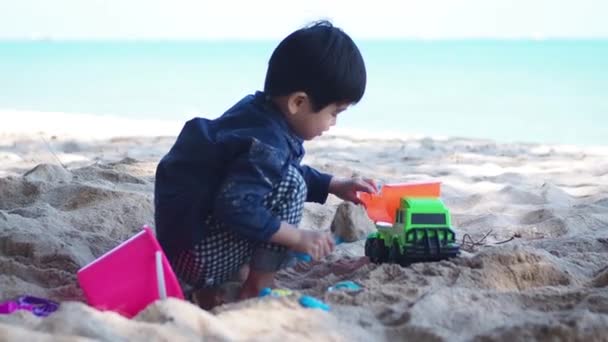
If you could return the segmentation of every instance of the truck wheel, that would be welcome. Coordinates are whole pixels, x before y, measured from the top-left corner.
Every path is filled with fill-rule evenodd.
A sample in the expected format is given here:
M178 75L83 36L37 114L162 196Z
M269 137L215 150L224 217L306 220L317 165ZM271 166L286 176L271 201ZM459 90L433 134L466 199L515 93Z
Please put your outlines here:
M376 249L378 254L379 262L387 262L388 260L389 249L385 246L384 240L380 239L377 239L377 245Z
M386 248L382 239L374 238L367 238L365 245L365 255L369 257L370 261L374 263L381 263L387 261L387 256L388 252Z
M396 263L400 264L401 258L402 260L402 255L399 244L396 240L394 240L391 246L388 254L388 258L390 262Z
M365 247L365 255L369 257L370 261L374 263L378 263L380 262L379 258L378 247L378 238L369 238L366 240Z
M372 247L372 240L376 239L374 238L367 238L365 242L364 252L365 256L370 257L370 261L371 260L371 256L372 252L371 253Z

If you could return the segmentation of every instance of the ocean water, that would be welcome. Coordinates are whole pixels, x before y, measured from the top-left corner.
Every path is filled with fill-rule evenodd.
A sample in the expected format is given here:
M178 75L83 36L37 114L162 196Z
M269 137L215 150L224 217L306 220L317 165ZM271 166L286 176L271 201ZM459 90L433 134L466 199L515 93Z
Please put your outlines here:
M339 116L338 127L380 133L488 138L506 142L514 141L590 145L608 145L608 40L493 41L489 40L463 40L459 41L362 41L358 43L366 61L368 73L368 86L363 100ZM245 95L262 88L268 59L277 42L229 42L189 41L167 42L90 42L0 41L0 109L51 111L144 118L185 120L195 116L216 117Z

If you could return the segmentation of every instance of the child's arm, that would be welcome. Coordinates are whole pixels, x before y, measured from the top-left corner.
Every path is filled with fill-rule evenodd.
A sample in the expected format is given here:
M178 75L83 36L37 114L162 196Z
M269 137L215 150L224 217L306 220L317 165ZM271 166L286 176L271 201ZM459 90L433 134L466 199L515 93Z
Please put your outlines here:
M270 241L276 243L287 246L295 251L305 253L311 256L314 260L318 260L324 257L333 251L334 245L334 240L330 233L324 232L320 232L302 229L299 229L288 223L282 222L278 231L271 237Z
M374 193L378 191L375 183L372 179L364 178L348 178L336 177L329 174L323 173L311 167L305 165L301 165L303 175L308 187L308 191L307 202L313 202L324 203L329 193L333 194L344 200L350 201L358 204L361 202L355 193L362 192Z
M332 175L321 172L309 166L305 165L301 165L300 167L302 171L303 177L307 185L308 190L306 202L314 202L323 204L326 200L329 192L329 185L332 178Z
M373 179L365 178L349 178L333 177L330 182L329 187L329 192L344 200L350 201L359 205L361 202L357 195L357 192L362 192L373 193L377 192L377 187Z

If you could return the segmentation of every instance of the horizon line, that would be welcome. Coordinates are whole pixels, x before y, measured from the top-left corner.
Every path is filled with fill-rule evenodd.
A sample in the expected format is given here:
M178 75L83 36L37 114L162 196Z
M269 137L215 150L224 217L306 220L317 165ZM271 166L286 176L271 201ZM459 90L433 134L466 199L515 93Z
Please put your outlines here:
M222 38L200 37L183 38L175 37L161 38L163 37L56 37L0 37L0 42L105 42L214 42L267 43L280 41L282 38L273 38L269 37L261 38L248 38L230 37ZM475 41L535 41L539 42L546 41L608 41L608 36L590 37L572 37L568 36L542 37L525 36L517 37L478 37L472 36L470 37L376 37L354 38L355 41L366 42L393 42L400 41L423 42L436 41L440 42Z

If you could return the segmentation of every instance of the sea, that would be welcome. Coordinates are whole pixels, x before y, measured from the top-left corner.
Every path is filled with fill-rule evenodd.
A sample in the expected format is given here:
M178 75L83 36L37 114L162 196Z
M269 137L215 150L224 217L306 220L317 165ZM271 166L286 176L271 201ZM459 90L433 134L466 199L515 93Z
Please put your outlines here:
M608 145L608 40L366 40L357 42L365 60L368 74L367 88L362 101L339 115L337 127L379 135L416 135L491 139L501 142L553 143L583 145ZM93 114L101 116L184 121L196 116L215 118L244 96L262 89L268 60L278 41L74 41L28 40L29 41L0 41L0 109ZM12 120L7 113L1 120Z

